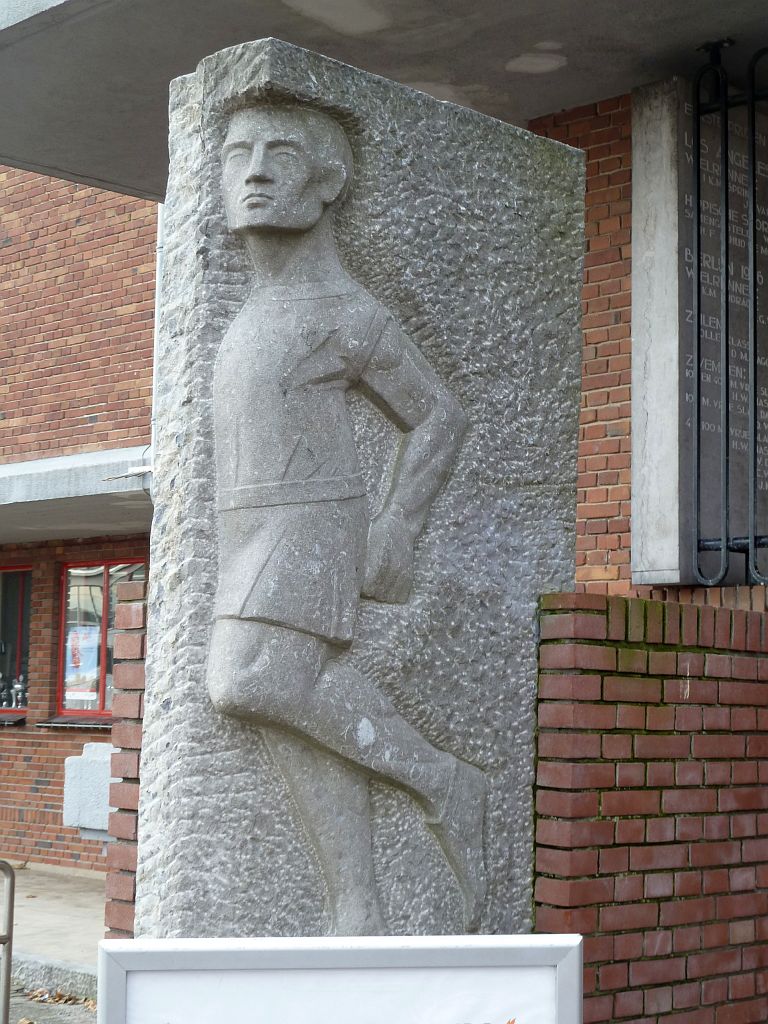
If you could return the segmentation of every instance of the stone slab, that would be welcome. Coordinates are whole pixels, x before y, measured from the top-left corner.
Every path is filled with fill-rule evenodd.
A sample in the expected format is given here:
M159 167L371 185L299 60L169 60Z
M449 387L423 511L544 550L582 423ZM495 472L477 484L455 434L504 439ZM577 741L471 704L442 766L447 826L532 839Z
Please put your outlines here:
M109 819L109 791L111 779L111 755L115 750L110 743L85 743L81 755L66 758L64 764L65 773L62 821L66 827L100 831L107 835Z
M217 579L211 371L222 337L248 295L249 273L243 249L224 229L219 156L230 109L270 99L309 104L338 118L350 138L355 158L354 184L336 219L336 240L347 271L393 314L467 413L470 429L417 542L414 590L405 605L362 601L354 643L344 658L366 676L432 744L482 768L491 786L485 845L490 884L480 930L505 934L531 928L536 604L540 593L573 588L577 420L580 390L579 308L583 235L583 158L579 152L276 40L262 40L217 53L171 87L171 177L165 213L165 258L156 391L155 511L152 534L147 676L137 887L137 936L172 937L324 934L332 928L321 875L288 792L259 730L216 714L206 691L205 672ZM374 778L371 782L375 874L388 931L397 934L438 934L462 931L461 895L421 812L407 794ZM356 440L372 510L380 503L395 445L395 431L360 394L350 398Z
M632 318L632 495L631 548L633 580L637 583L676 583L682 581L681 540L687 527L681 521L680 485L680 348L676 341L680 300L679 255L679 204L678 113L685 84L678 79L649 87L633 95L632 153L633 173Z

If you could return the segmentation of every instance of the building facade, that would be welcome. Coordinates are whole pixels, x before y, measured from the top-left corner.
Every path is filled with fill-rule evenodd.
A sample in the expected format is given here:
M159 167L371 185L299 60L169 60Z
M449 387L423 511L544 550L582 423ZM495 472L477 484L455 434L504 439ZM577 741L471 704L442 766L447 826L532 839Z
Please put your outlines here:
M768 640L765 587L704 587L632 584L632 282L632 95L626 94L538 118L529 129L584 150L587 164L581 428L579 442L576 593L542 597L536 807L536 930L581 932L585 935L585 1020L718 1024L768 1020L768 737ZM49 491L35 519L33 495L49 459L87 460L112 451L114 477L149 464L142 456L151 439L151 386L156 212L153 204L7 169L2 173L7 301L3 306L2 461L9 480L31 465L27 490L0 507L15 535L0 548L3 629L18 641L5 641L4 679L14 676L1 712L0 753L4 781L0 857L109 870L107 922L110 935L131 935L140 734L147 529L124 530L146 514L146 476L123 476L130 489L116 493L79 480L80 494ZM110 843L63 825L64 758L78 754L86 742L113 743ZM37 531L26 541L20 527Z
M5 167L0 173L2 235L0 386L0 758L2 769L0 855L16 863L37 862L105 871L105 835L63 824L65 759L80 756L86 743L110 742L116 586L123 579L144 578L147 565L149 503L142 478L106 479L142 462L150 441L156 213L153 204Z

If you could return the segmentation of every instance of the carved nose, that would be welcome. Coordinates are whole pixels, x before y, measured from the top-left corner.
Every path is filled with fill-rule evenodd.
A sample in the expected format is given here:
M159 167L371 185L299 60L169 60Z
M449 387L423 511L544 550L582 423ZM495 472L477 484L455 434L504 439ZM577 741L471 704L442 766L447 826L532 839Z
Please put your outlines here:
M246 182L267 182L272 180L271 175L269 174L264 153L260 152L254 151L246 178Z
M268 182L272 180L270 175L260 167L256 168L251 168L246 177L246 182L250 183L253 182Z

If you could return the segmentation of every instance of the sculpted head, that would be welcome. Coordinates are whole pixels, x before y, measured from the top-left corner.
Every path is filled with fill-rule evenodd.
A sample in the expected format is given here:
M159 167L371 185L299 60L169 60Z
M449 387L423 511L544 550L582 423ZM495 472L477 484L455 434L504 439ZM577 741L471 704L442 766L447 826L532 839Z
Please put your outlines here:
M234 232L286 231L307 232L321 219L327 208L343 194L351 178L352 154L349 142L341 126L330 116L307 107L270 107L265 105L243 109L233 114L222 150L222 186L228 226Z

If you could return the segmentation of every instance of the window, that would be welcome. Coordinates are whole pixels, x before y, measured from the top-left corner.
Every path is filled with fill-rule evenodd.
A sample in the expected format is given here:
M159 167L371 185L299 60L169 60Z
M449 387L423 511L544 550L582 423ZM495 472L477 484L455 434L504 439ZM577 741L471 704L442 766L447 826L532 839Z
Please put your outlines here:
M116 587L120 582L146 579L146 566L140 563L110 563L64 566L62 580L62 623L60 657L59 713L68 715L109 715L112 703L114 622L116 602Z
M0 712L22 714L27 705L30 620L31 571L26 567L0 568Z

